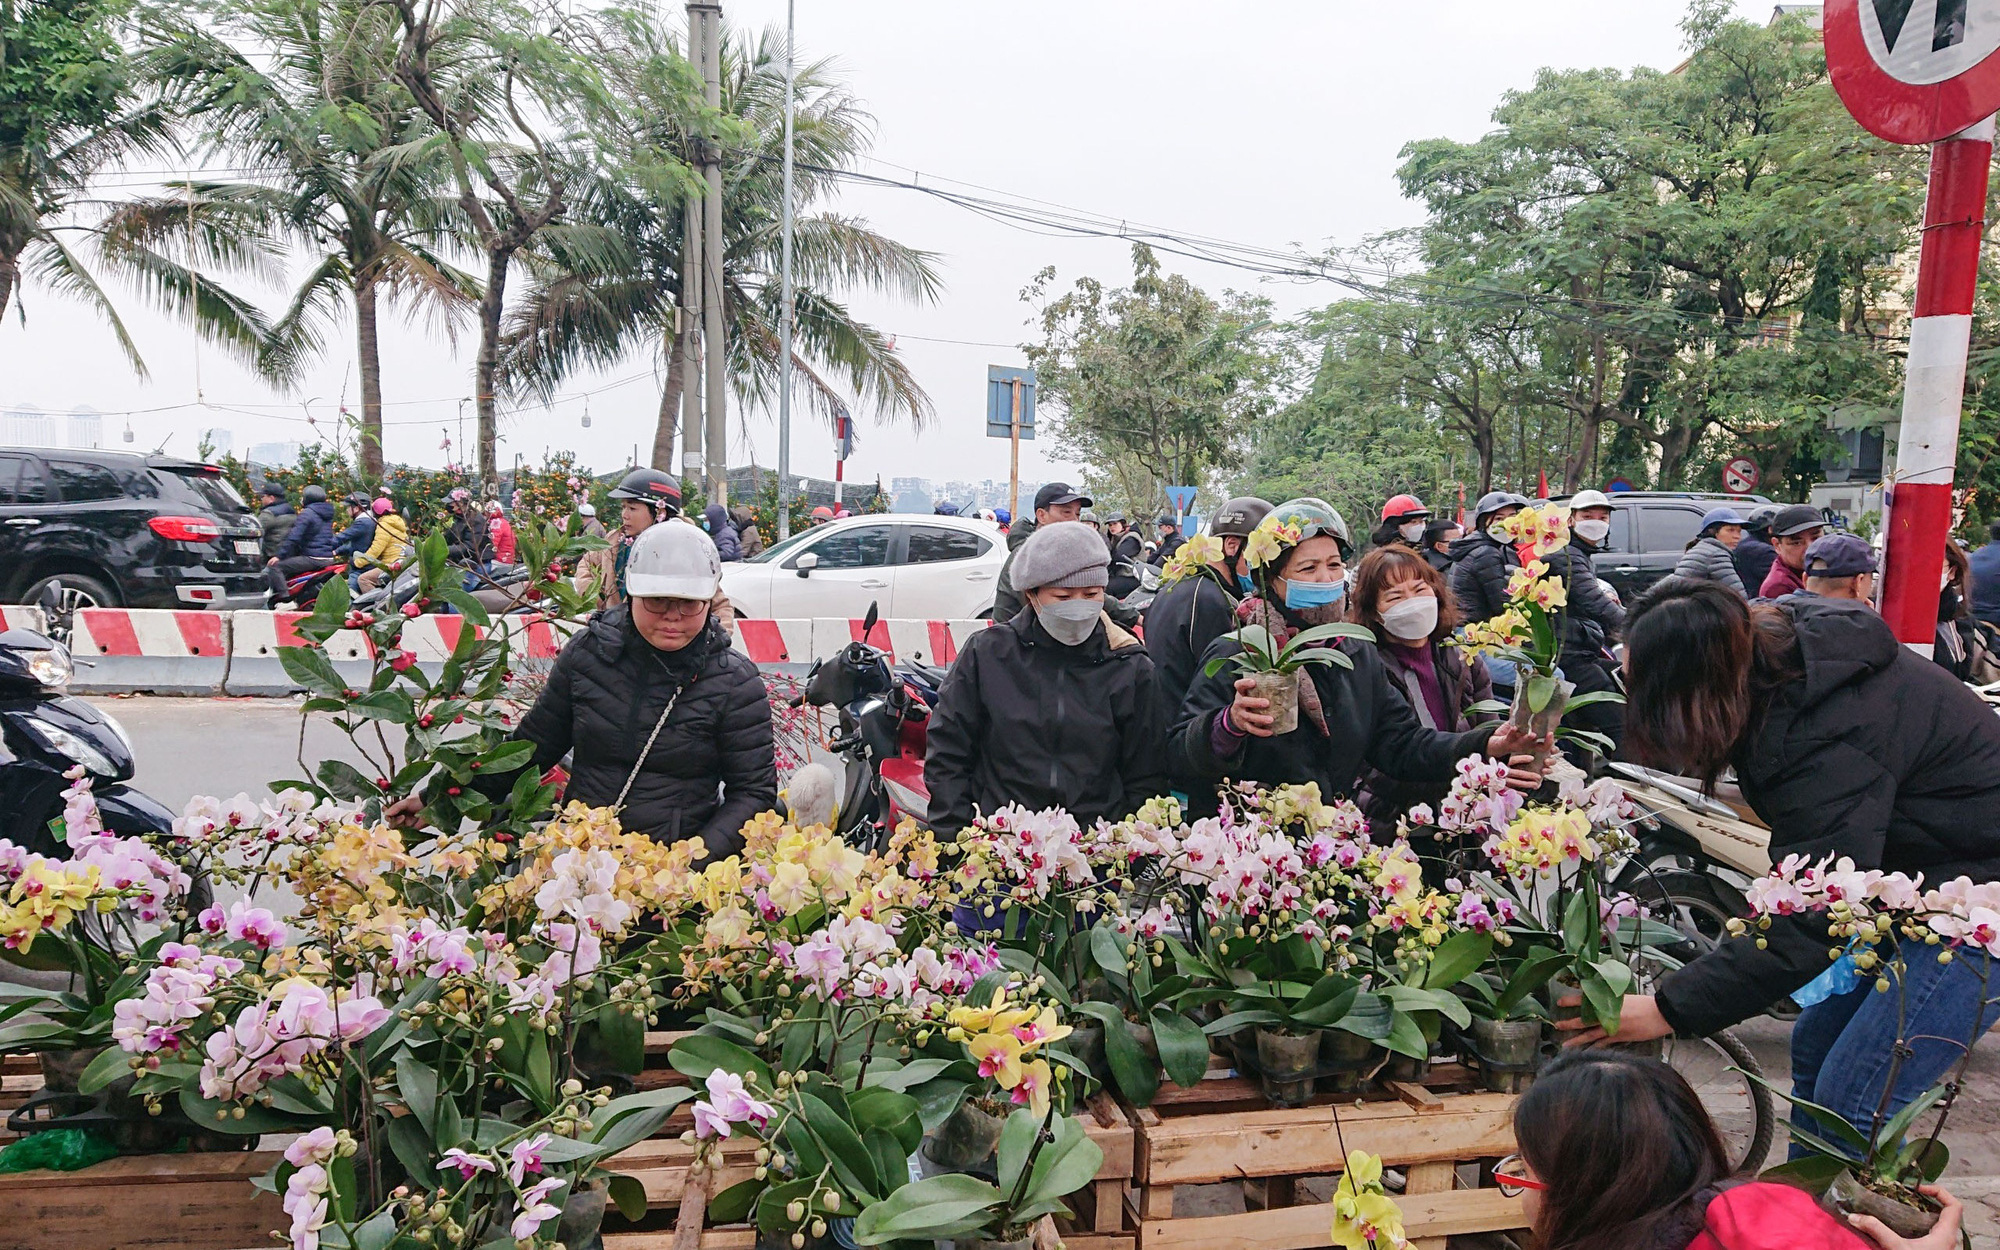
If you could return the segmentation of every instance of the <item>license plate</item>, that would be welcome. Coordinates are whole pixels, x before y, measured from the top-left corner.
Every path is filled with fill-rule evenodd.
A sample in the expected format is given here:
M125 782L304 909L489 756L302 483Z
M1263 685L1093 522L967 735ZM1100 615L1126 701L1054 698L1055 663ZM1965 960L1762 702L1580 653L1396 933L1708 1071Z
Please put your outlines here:
M261 549L260 543L256 540L239 539L234 541L235 552L240 555L258 555Z

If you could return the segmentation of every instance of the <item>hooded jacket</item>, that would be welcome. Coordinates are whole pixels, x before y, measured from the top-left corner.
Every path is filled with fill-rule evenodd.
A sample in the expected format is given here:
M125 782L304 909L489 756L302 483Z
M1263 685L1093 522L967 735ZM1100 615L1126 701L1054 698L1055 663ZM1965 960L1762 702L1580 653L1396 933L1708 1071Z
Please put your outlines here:
M724 562L735 562L743 559L739 534L731 522L727 511L721 504L708 504L702 513L705 527L717 549L720 560Z
M1735 564L1732 551L1717 538L1711 535L1702 537L1689 547L1675 567L1672 575L1719 583L1748 596Z
M996 597L991 619L995 623L1011 622L1025 604L1022 595L1013 587L1012 574L1015 556L1020 548L1035 531L1036 523L1031 516L1013 524L1007 534L1008 555L996 580Z
M2000 717L1943 669L1903 648L1880 617L1865 606L1811 597L1782 600L1776 605L1794 624L1804 676L1778 690L1732 757L1744 798L1772 831L1769 852L1774 863L1798 854L1814 864L1830 856L1850 856L1858 869L1921 874L1933 885L1964 874L1981 883L2000 879ZM1753 935L1731 939L1667 976L1658 993L1658 1006L1680 1034L1699 1037L1742 1021L1806 984L1828 968L1829 939L1825 922L1798 915L1774 920L1759 951Z
M1450 549L1453 565L1450 574L1450 585L1462 616L1467 623L1482 622L1500 614L1508 606L1507 587L1513 571L1523 566L1514 543L1496 541L1482 531L1475 531L1455 540Z
M369 512L365 510L351 519L347 527L338 534L333 554L344 559L356 558L366 553L374 544L377 527L376 518Z
M748 560L761 553L765 545L760 531L757 526L754 512L748 507L740 505L729 510L730 521L737 534L741 559Z
M280 546L278 554L280 559L301 556L319 558L330 558L334 552L335 540L332 524L334 513L331 503L323 501L305 504Z
M518 548L516 535L509 520L502 514L492 514L487 521L487 530L493 545L493 561L504 564L514 564L517 559Z
M289 502L281 501L261 508L258 515L261 532L261 553L266 560L279 558L283 544L297 520L297 512Z
M969 824L975 816L1016 802L1032 810L1061 805L1086 827L1100 817L1120 819L1167 790L1160 740L1160 709L1152 661L1136 638L1101 617L1097 630L1079 646L1067 646L1050 637L1032 611L973 635L949 670L929 724L925 779L929 786L931 824L946 837Z
M1568 547L1550 557L1551 566L1561 568L1557 558L1567 559L1567 570L1565 574L1567 606L1560 612L1563 634L1560 663L1571 666L1581 663L1605 664L1603 650L1619 639L1624 625L1625 613L1623 608L1598 577L1591 557L1595 548L1573 537Z
M560 652L541 696L513 734L536 745L529 767L542 772L574 751L566 797L597 807L615 804L671 696L673 708L632 784L621 819L626 828L667 842L699 836L714 860L742 848L741 828L749 818L776 805L777 793L771 717L765 684L754 663L731 649L726 632L715 619L681 652L656 651L633 627L628 605L597 614Z
M372 543L356 563L362 567L395 565L406 558L411 547L407 522L400 514L392 510L375 518L375 531Z
M1759 588L1759 598L1775 599L1804 590L1803 573L1793 569L1781 559L1775 559Z
M1235 639L1224 635L1212 642L1203 654L1192 685L1168 730L1168 756L1178 787L1196 797L1190 807L1199 815L1215 811L1214 786L1225 778L1273 785L1317 782L1324 801L1356 794L1364 769L1370 767L1397 781L1444 783L1451 779L1457 759L1481 752L1492 731L1438 732L1424 728L1405 697L1395 691L1375 644L1341 639L1337 646L1353 667L1314 663L1303 670L1316 687L1328 728L1324 734L1302 712L1297 730L1269 737L1244 736L1227 756L1217 754L1213 723L1233 702L1235 681L1241 674L1230 665L1210 677L1204 670L1210 660L1237 654L1243 649Z
M1236 628L1234 613L1240 596L1223 583L1226 575L1208 565L1195 574L1184 578L1161 591L1146 612L1145 645L1153 661L1166 710L1178 709L1197 673L1199 659L1215 639Z

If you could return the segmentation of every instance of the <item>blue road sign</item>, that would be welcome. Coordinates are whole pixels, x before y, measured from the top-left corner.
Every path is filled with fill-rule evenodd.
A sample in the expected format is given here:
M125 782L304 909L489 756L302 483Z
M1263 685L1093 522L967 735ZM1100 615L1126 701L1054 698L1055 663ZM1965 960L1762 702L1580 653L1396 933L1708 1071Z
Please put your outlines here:
M1181 485L1170 485L1165 488L1170 507L1178 514L1187 514L1192 510L1197 490L1195 486Z
M1036 388L1036 375L1032 369L998 366L988 366L988 383L987 433L989 437L1009 438L1012 431L1013 384L1017 380L1021 383L1020 436L1023 440L1034 440L1034 408Z

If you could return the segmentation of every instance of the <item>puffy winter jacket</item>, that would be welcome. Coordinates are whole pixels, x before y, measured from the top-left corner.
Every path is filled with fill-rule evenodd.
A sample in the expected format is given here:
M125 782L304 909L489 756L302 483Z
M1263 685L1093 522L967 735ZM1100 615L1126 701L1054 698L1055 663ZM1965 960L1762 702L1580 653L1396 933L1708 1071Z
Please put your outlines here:
M739 506L731 509L729 515L738 537L742 560L749 560L763 551L765 545L760 531L757 526L754 512L749 507Z
M1232 665L1209 677L1203 670L1210 659L1238 654L1242 647L1231 637L1217 638L1203 654L1193 684L1168 730L1168 755L1178 788L1193 796L1192 809L1199 813L1214 811L1214 788L1221 779L1277 784L1317 782L1324 800L1356 794L1364 768L1371 766L1394 780L1427 783L1449 782L1457 759L1482 751L1491 730L1443 733L1424 728L1405 697L1395 691L1375 644L1348 639L1337 644L1353 668L1317 663L1303 670L1316 686L1328 726L1325 734L1301 711L1297 730L1272 737L1245 736L1228 755L1217 755L1213 722L1234 700L1234 682L1240 675Z
M1686 551L1674 569L1674 576L1717 582L1748 596L1729 549L1715 536L1707 536L1699 539Z
M1625 614L1623 608L1597 575L1591 557L1595 549L1574 537L1562 554L1568 561L1565 575L1567 605L1561 612L1563 635L1562 664L1603 663L1602 650L1617 641L1622 632ZM1560 567L1551 556L1551 567Z
M1198 670L1198 661L1213 640L1235 628L1234 611L1240 596L1224 586L1223 575L1210 566L1165 588L1146 611L1145 645L1154 663L1164 708L1171 714L1184 699Z
M671 697L672 710L632 784L622 818L626 827L661 840L702 837L714 859L741 848L741 827L751 816L774 807L777 797L771 717L765 684L755 665L732 649L720 623L714 621L681 652L656 651L632 626L629 606L597 614L560 652L543 693L513 735L536 744L530 767L543 771L574 751L566 797L601 807L615 803Z
M1772 565L1776 560L1776 549L1768 542L1746 533L1730 555L1741 582L1747 593L1753 588L1760 588Z
M703 510L704 527L717 548L719 559L724 562L740 561L743 557L738 532L730 522L727 510L721 504L710 504Z
M352 559L366 553L374 543L377 526L376 519L369 513L364 511L361 515L354 517L346 528L338 534L332 554L344 560Z
M950 669L929 724L925 778L930 788L930 819L941 835L955 833L979 814L1016 802L1032 810L1061 805L1087 826L1099 817L1122 819L1150 798L1168 792L1162 762L1160 710L1152 660L1135 638L1104 620L1086 642L1073 648L1053 640L1030 611L971 637Z
M990 620L996 623L1010 622L1019 612L1025 600L1013 586L1011 576L1015 555L1035 530L1036 522L1030 517L1014 523L1007 534L1008 555L996 580L996 599Z
M447 551L450 560L480 564L490 563L494 558L493 541L486 519L476 514L453 514L446 531Z
M493 545L493 560L498 563L509 564L515 563L517 558L517 542L515 533L509 521L502 515L495 515L490 518L487 524L487 530Z
M1432 667L1445 702L1456 713L1450 724L1434 724L1421 690L1411 648L1382 641L1376 649L1392 690L1401 695L1424 727L1459 734L1473 729L1473 721L1466 709L1493 696L1492 680L1483 660L1476 656L1468 660L1455 646L1429 644ZM1359 804L1377 835L1392 835L1398 818L1418 803L1437 804L1449 790L1449 781L1400 781L1371 766L1362 772Z
M1455 541L1449 549L1454 562L1450 575L1450 584L1462 616L1468 623L1485 621L1502 612L1508 604L1507 587L1513 571L1523 564L1513 543L1501 543L1482 532L1474 532Z
M334 552L335 536L332 527L334 512L329 502L316 502L305 505L280 546L278 555L281 559L299 556L330 558Z
M1849 856L1859 869L1921 873L1933 886L1963 874L1980 883L2000 879L2000 718L1951 674L1902 647L1880 617L1863 605L1802 596L1777 603L1794 624L1804 676L1778 690L1732 758L1745 799L1771 829L1770 858ZM1705 1035L1751 1017L1827 970L1827 925L1799 916L1775 920L1760 951L1753 936L1731 939L1666 977L1657 995L1661 1011L1683 1036Z
M266 560L279 558L282 546L297 520L297 511L287 502L279 502L260 509L258 516L261 532L261 554Z
M362 567L397 564L407 557L410 546L408 524L400 514L390 511L376 518L375 538L365 553L357 562Z

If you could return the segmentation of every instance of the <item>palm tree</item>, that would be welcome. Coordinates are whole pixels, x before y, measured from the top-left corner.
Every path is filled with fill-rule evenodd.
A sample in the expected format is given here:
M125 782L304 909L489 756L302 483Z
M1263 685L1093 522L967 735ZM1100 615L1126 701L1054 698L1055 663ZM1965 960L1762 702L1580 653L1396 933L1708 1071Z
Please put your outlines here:
M448 236L453 205L440 171L417 142L425 124L393 73L398 37L393 13L360 0L236 0L209 29L183 25L161 44L158 54L193 125L204 130L208 149L254 180L191 183L185 195L137 203L118 215L113 229L138 240L172 234L178 215L209 224L217 235L267 235L296 244L316 257L273 330L285 369L293 372L327 347L326 336L344 302L352 309L361 392L361 468L364 478L378 481L383 470L379 303L382 295L405 298L450 333L455 315L478 301L478 284L433 251L434 240Z
M600 69L645 128L627 131L617 167L577 205L577 213L626 241L623 249L594 248L583 265L554 239L527 256L534 283L510 318L503 375L513 391L546 397L578 369L610 367L637 351L659 351L668 358L651 464L671 472L681 393L687 383L675 331L686 209L698 206L699 183L674 174L693 165L701 131L716 133L724 151L724 250L722 288L728 335L726 367L740 403L768 403L776 393L781 355L780 281L784 67L782 31L767 30L752 47L725 31L720 119L668 106L685 91L689 72L656 8L606 12ZM803 380L807 407L830 418L843 409L836 383L844 383L865 407L920 428L933 419L933 404L881 332L857 320L835 292L860 288L891 292L914 300L933 301L942 288L930 254L888 239L857 218L822 212L796 216L794 246L795 366ZM797 201L807 205L832 191L838 175L869 146L871 122L822 61L799 68L794 127Z
M192 265L247 263L260 247L259 239L209 231L181 216L174 243L188 264L116 230L117 204L108 221L85 224L80 216L107 205L90 194L93 183L131 157L171 157L175 116L160 92L160 67L150 56L124 51L117 36L126 8L116 0L66 4L0 1L0 316L16 306L28 279L95 305L135 371L145 377L145 365L112 300L69 238L92 239L105 266L128 277L169 312L190 313L200 333L263 370L274 364L269 328L254 307L217 285Z

